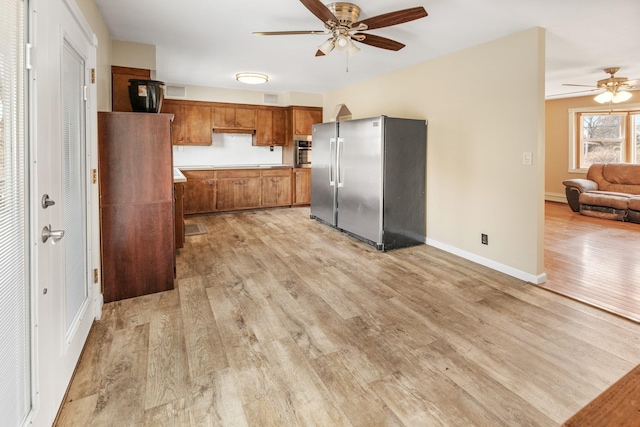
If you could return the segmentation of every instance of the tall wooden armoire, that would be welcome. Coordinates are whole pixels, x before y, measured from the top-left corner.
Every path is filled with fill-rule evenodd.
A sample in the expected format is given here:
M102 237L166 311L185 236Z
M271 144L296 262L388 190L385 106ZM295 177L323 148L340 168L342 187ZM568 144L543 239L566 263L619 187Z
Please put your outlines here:
M98 129L102 270L104 301L108 302L173 289L175 265L173 195L173 172L171 130L172 114L100 112L98 116Z

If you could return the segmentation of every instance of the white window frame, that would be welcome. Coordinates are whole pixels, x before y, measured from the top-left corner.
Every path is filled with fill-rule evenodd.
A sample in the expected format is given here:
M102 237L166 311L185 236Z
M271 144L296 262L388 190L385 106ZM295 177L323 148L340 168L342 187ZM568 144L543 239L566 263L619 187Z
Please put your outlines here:
M608 105L569 109L569 113L568 117L569 123L569 136L568 140L569 152L569 158L568 171L571 173L578 173L583 174L587 172L588 168L579 168L582 155L582 150L577 148L582 146L577 142L583 137L581 136L582 130L581 123L578 122L578 116L583 113L594 114L626 114L631 118L632 116L640 113L640 104L626 104L623 106L609 108ZM622 156L626 154L626 138L624 139ZM626 128L629 126L625 125L624 133L627 134ZM629 138L633 137L629 135Z

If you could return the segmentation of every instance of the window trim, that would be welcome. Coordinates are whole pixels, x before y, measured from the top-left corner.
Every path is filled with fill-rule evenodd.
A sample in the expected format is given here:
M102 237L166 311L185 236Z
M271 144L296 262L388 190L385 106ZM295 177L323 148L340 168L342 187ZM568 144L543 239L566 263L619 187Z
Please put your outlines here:
M581 127L579 121L581 113L593 114L598 113L606 114L611 113L626 114L628 119L625 122L625 128L624 130L626 139L631 138L630 126L632 121L631 116L635 114L640 114L640 102L633 104L627 104L611 108L611 107L600 106L576 108L569 109L569 145L568 172L583 174L587 172L589 168L579 168L581 154L580 147L580 141Z

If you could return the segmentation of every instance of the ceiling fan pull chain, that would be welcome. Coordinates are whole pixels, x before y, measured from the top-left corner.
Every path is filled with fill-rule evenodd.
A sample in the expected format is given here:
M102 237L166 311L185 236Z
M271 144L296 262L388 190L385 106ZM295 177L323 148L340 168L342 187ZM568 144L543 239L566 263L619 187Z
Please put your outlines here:
M346 71L348 74L349 70L349 56L348 52L349 51L345 52L346 58Z

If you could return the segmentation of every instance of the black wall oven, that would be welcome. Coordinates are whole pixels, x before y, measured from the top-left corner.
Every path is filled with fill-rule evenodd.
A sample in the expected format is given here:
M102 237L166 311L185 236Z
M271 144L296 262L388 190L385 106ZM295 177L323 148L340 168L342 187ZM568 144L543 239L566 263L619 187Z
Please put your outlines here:
M295 166L304 168L305 167L311 167L311 159L312 145L312 141L302 140L296 140L295 143Z

